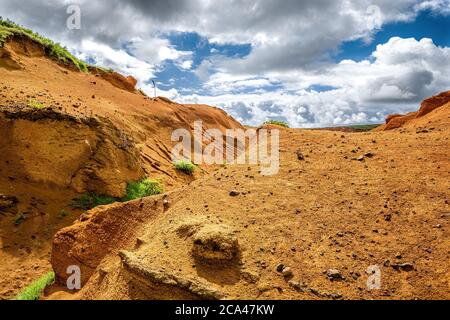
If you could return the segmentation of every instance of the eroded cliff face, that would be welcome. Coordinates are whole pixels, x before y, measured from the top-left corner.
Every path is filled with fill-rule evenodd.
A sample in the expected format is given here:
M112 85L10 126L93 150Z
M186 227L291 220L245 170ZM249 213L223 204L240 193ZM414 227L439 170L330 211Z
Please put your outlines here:
M0 258L3 262L0 266L0 299L13 297L24 287L50 270L51 241L57 231L72 224L84 212L71 206L72 200L87 191L119 198L124 195L126 183L144 178L159 179L167 192L180 187L207 173L208 168L197 170L193 177L174 170L171 152L174 143L171 139L172 132L177 129L192 130L194 121L202 119L204 128L214 128L224 131L229 128L243 128L239 123L218 108L202 105L181 105L164 98L151 99L137 89L135 79L114 72L93 67L89 67L87 72L81 72L70 60L62 61L50 57L45 47L22 34L9 37L0 49L0 206Z
M43 110L35 110L31 107L23 106L11 106L0 111L0 128L2 135L0 150L3 156L3 160L0 164L1 172L7 172L10 177L41 184L43 188L47 186L52 186L64 189L71 188L80 193L88 191L118 197L124 196L127 181L136 181L143 176L140 155L133 143L127 135L116 128L107 119L83 117L78 118L55 111L50 108Z
M423 118L432 113L442 113L442 115L438 115L437 118L445 118L446 112L445 110L435 110L437 109L444 108L450 101L450 91L446 91L441 93L437 95L426 99L422 102L419 110L414 112L409 113L404 115L400 114L396 114L390 115L386 118L386 124L383 125L377 128L376 131L390 130L400 128L406 126L416 126L425 125L429 119Z

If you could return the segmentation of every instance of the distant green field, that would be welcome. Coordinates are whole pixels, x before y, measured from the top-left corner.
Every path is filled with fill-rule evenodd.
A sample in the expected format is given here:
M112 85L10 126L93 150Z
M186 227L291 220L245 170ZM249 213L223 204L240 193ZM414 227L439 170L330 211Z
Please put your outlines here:
M333 131L354 132L367 132L372 130L380 126L382 124L365 124L361 125L356 125L340 126L334 127L314 128L307 128L310 130L326 130Z
M353 129L359 131L369 131L374 129L380 126L382 124L367 124L363 125L357 125L345 126L345 128Z

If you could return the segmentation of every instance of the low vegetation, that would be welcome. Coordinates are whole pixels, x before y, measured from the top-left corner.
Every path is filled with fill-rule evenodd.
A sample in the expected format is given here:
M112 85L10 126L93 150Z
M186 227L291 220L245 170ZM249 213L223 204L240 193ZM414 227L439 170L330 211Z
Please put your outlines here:
M10 20L3 20L0 16L0 47L2 47L6 40L10 37L14 35L19 36L25 36L33 41L38 43L42 45L47 55L52 58L64 64L71 63L81 71L88 72L88 64L78 59L69 52L66 48L55 42L38 34L15 23Z
M287 128L289 128L289 124L287 122L276 120L269 120L265 122L264 121L264 125L275 125Z
M70 215L70 213L65 210L61 210L58 215L59 220L60 219L63 219Z
M126 193L125 197L121 198L117 198L103 195L99 195L93 192L87 192L81 195L80 197L73 199L71 206L76 209L89 210L94 208L98 206L111 204L117 202L125 202L141 198L160 194L164 192L164 189L160 181L148 179L145 179L140 181L134 182L130 182L127 184Z
M15 299L16 300L38 300L39 298L42 294L46 287L47 287L53 283L55 279L55 272L51 271L37 280L32 283L23 290Z
M164 192L164 190L161 184L158 180L145 179L141 181L128 183L126 191L127 192L126 196L121 200L125 202L149 196L156 195L160 194Z
M370 131L380 126L380 124L367 124L363 125L356 125L346 126L346 128L353 129L351 130L362 132Z
M192 175L195 169L195 166L191 161L187 160L179 160L174 163L174 165L175 169L189 175Z
M38 101L34 100L31 100L28 102L28 106L35 109L41 109L45 108L45 105Z
M113 197L107 196L97 195L96 193L92 192L87 192L83 194L80 197L73 199L71 206L76 209L89 210L98 206L111 204L112 203L119 201L119 199Z

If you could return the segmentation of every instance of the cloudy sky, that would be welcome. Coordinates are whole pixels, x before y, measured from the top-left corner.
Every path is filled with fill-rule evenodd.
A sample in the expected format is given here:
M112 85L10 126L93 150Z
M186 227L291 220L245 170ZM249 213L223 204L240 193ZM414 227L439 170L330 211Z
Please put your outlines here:
M268 119L285 120L295 127L309 127L381 122L388 113L414 111L423 98L450 88L450 0L342 0L255 0L128 0L0 0L0 16L10 19L64 44L81 59L137 77L141 88L153 95L151 79L158 83L158 93L180 102L203 103L219 106L245 124L256 125ZM67 8L71 5L78 5L81 11L81 29L67 29Z

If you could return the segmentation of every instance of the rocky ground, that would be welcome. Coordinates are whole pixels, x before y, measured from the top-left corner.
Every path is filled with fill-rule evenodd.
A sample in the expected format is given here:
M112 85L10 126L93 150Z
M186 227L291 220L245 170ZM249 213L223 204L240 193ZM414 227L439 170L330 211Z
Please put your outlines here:
M279 174L269 177L260 176L260 166L226 166L165 197L100 210L90 214L91 218L57 234L52 264L58 271L73 260L89 263L90 270L83 289L75 295L61 295L65 298L100 299L221 298L248 299L449 299L450 232L448 228L450 213L449 108L438 110L447 116L447 123L437 127L432 124L393 131L343 134L335 132L283 129L281 136L281 168ZM114 250L103 250L104 254L94 263L79 250L93 242L92 230L84 232L95 221L116 210L129 219L141 221L139 231L126 233L128 242L117 241ZM381 270L381 290L367 290L368 269L375 265ZM96 230L111 230L109 222L104 225L95 224ZM66 248L65 236L74 239Z

